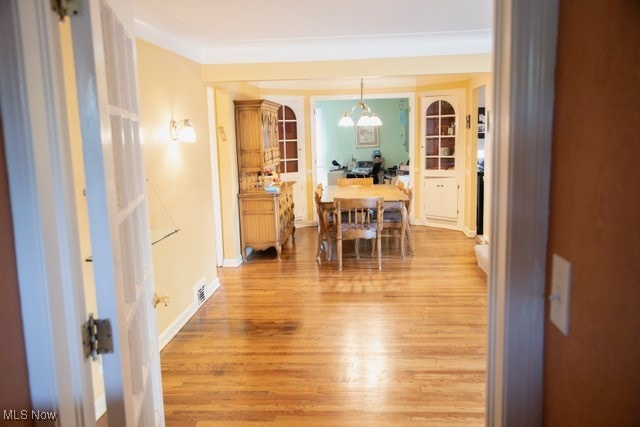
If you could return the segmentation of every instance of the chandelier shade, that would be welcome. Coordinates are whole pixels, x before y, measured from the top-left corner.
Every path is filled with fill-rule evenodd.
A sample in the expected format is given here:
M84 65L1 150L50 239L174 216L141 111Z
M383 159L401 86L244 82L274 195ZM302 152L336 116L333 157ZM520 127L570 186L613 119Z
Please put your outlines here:
M363 79L361 79L360 88L360 102L353 106L350 112L344 112L338 124L343 127L351 127L355 125L359 127L366 126L381 126L382 122L379 116L372 112L369 106L364 103L363 98L363 94L364 88ZM357 108L360 108L360 116L355 121L351 116Z

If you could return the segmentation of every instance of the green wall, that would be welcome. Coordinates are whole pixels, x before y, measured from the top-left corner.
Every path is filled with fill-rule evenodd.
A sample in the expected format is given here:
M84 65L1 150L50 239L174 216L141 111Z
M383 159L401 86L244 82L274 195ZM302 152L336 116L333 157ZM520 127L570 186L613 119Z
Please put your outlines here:
M321 123L324 139L320 141L317 156L318 165L329 170L332 160L336 160L342 165L346 165L353 156L357 161L366 160L371 160L373 151L377 149L381 151L386 168L402 163L406 163L409 158L408 147L408 98L393 98L389 99L365 99L365 103L381 118L383 124L380 128L380 146L373 148L355 148L355 127L338 127L338 122L345 111L350 111L353 106L358 103L359 99L345 100L331 100L317 101L315 105L317 109L321 110ZM352 116L355 120L359 115L360 108L356 108Z

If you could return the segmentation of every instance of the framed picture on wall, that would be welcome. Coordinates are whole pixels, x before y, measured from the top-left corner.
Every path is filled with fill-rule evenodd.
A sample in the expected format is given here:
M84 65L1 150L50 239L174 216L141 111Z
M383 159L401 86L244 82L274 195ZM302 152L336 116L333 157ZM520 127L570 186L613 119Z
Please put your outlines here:
M379 130L379 126L355 126L356 138L356 148L378 147L380 145Z

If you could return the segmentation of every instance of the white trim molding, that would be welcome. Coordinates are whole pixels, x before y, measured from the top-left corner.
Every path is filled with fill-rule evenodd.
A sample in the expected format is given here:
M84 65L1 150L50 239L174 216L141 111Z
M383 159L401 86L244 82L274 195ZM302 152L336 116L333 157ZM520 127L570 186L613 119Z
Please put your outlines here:
M95 405L95 419L96 421L100 419L106 412L107 411L106 400L106 396L104 392L99 395L99 396L95 398L94 407Z
M220 287L220 283L217 277L213 279L210 283L206 284L206 280L203 276L193 287L194 291L194 298L191 304L163 331L158 335L158 340L160 351L178 334L178 332L182 329L198 310L213 294ZM201 304L198 303L195 290L199 289L205 283L205 301Z
M225 258L223 261L222 267L224 268L229 267L233 268L235 267L239 267L243 262L242 256L241 255L236 258L232 259Z
M472 230L464 226L463 226L462 230L468 238L474 238L478 235L477 234L476 230Z
M216 259L217 266L223 266L223 240L222 215L220 191L220 183L218 153L218 144L216 118L215 91L210 87L206 87L207 96L208 118L209 144L211 172L212 192L214 224L214 232Z
M495 65L494 66L495 114L493 186L491 263L489 279L489 321L487 405L487 426L542 426L543 371L544 299L549 206L549 194L556 44L558 15L558 0L543 0L536 2L525 0L496 0Z

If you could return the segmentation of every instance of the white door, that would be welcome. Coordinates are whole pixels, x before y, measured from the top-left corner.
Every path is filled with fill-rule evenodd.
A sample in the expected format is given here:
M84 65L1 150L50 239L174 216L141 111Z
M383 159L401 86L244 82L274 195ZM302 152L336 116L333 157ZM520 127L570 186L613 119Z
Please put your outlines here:
M91 0L83 4L81 14L71 19L78 93L94 270L99 317L111 319L115 353L102 356L109 425L117 426L140 426L164 425L159 353L153 299L153 274L141 146L132 6L123 0Z
M304 102L302 97L269 96L268 99L282 105L278 112L280 159L280 168L282 181L296 181L293 189L294 197L294 210L296 225L306 219L307 202L306 197L306 164L304 132Z
M465 101L457 94L444 94L432 96L426 96L421 99L421 155L420 162L422 211L420 216L428 222L430 218L446 220L454 225L459 225L462 217L459 213L462 202L462 193L461 185L464 175L464 126L461 119L463 116L461 106Z

